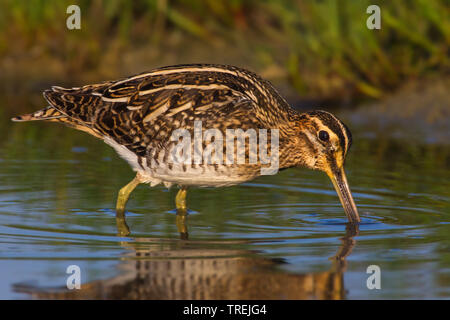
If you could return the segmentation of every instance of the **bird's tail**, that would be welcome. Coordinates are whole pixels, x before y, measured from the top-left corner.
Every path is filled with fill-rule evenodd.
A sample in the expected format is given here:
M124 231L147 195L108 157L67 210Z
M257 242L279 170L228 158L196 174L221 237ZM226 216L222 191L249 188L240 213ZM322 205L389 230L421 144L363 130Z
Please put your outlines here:
M67 115L64 114L55 108L51 106L46 107L35 112L22 115L13 118L10 120L17 122L31 121L42 120L53 120L58 119L67 118Z
M46 107L33 113L26 114L12 118L11 120L15 122L21 122L42 120L56 122L61 123L69 127L75 128L75 129L86 132L98 138L102 139L102 135L93 129L80 122L75 119L73 119L62 112L51 106Z

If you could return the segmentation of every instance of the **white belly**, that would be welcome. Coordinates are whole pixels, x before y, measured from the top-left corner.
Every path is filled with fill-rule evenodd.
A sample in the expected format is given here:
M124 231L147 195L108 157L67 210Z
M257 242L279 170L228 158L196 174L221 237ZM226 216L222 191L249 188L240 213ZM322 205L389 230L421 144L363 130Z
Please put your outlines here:
M145 158L140 165L138 156L125 147L119 144L112 139L107 137L104 141L115 149L118 154L129 163L133 170L139 173L144 183L149 183L152 187L162 183L168 188L174 184L185 186L212 187L229 186L239 184L248 180L248 178L238 174L236 169L231 166L220 165L217 169L214 165L186 165L174 163L170 165L163 161L163 154L160 154L157 164L148 164Z

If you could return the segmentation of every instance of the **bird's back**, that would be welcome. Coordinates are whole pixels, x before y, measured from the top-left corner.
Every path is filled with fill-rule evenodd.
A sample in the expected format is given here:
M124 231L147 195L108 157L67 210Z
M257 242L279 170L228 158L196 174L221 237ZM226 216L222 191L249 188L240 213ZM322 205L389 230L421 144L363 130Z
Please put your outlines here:
M286 102L269 83L251 72L237 67L201 64L203 65L181 65L161 68L119 80L68 89L57 87L45 91L44 95L51 106L33 113L12 119L17 121L38 120L57 121L89 133L104 140L115 148L132 166L137 171L146 171L152 166L164 166L164 170L157 172L153 170L153 178L168 181L171 176L178 175L178 180L191 181L193 177L203 176L198 183L207 185L211 174L221 175L221 179L230 181L230 175L237 174L236 166L222 166L224 171L218 174L221 169L218 165L205 166L180 164L177 171L167 163L167 157L173 150L177 141L171 141L175 130L183 129L193 136L196 127L200 123L203 130L213 129L224 133L228 129L239 129L243 130L276 128L288 122L292 111ZM208 142L203 141L202 147L207 147ZM205 169L211 169L213 173L205 173ZM247 179L248 177L241 176L234 179ZM232 169L234 173L226 172ZM177 184L181 181L171 181Z

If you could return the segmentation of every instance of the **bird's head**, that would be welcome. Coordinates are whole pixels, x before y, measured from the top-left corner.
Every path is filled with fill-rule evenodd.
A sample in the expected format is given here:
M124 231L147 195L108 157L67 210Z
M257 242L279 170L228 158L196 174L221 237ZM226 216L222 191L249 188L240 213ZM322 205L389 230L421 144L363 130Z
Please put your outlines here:
M303 146L307 156L303 158L302 165L316 170L320 170L326 173L331 179L339 197L346 214L350 222L355 223L361 221L348 184L344 170L344 164L346 155L352 143L352 137L350 132L346 125L329 112L323 111L313 111L301 115L302 123L301 138Z

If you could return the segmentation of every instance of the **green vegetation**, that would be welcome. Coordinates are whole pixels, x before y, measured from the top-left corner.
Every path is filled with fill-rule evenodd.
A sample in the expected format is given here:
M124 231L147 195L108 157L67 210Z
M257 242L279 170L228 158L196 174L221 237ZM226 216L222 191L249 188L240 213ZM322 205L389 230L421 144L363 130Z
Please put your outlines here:
M308 98L330 99L340 102L362 97L380 98L409 80L423 77L429 74L441 74L449 71L450 25L450 10L445 0L378 1L324 0L320 1L198 0L81 1L5 0L0 3L0 58L2 87L7 93L35 90L50 82L59 81L68 84L79 84L84 81L97 81L129 74L165 64L196 62L230 63L251 68L276 83L287 83L286 88L294 88L291 93ZM82 29L69 31L66 27L66 7L71 4L78 4L81 9ZM366 9L371 3L381 6L381 30L369 30L366 26L367 14Z

